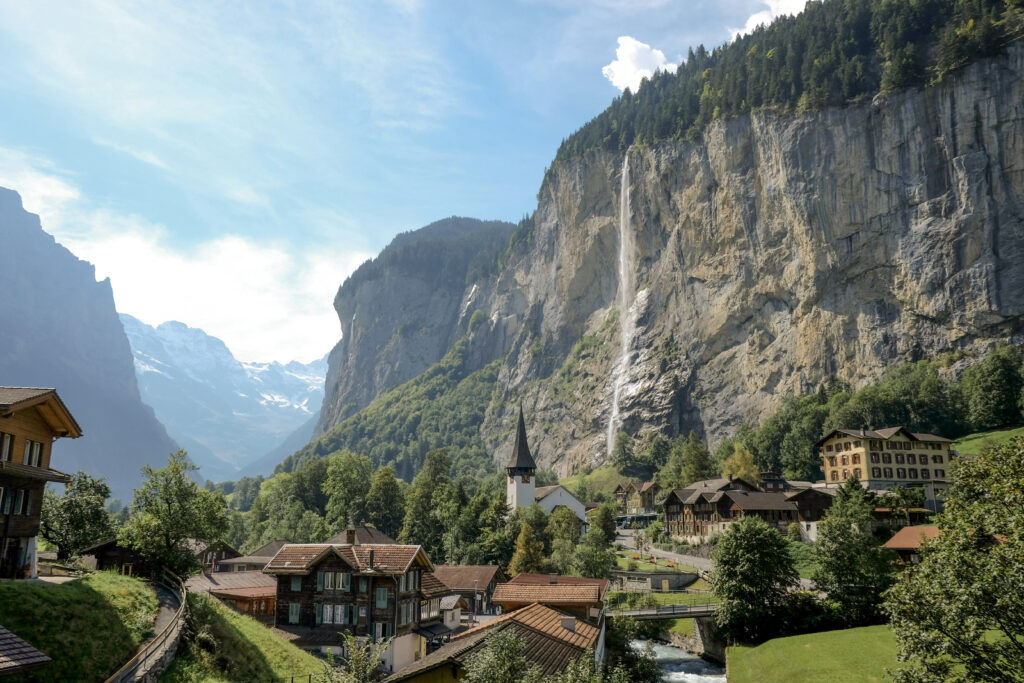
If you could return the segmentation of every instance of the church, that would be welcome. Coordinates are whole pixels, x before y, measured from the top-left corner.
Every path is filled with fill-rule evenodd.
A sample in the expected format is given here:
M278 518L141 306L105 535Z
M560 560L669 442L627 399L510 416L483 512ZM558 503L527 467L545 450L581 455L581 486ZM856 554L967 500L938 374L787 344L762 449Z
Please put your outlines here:
M537 488L534 483L537 466L529 450L522 408L520 406L517 430L510 458L505 468L508 475L506 501L510 510L528 506L535 502L549 515L557 505L569 508L586 526L585 506L563 486L557 485Z

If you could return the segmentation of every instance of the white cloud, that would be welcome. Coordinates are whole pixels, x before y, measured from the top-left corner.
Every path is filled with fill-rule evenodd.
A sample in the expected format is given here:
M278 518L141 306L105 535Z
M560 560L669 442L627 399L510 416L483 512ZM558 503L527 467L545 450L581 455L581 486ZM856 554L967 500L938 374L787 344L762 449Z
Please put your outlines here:
M655 72L662 70L671 73L677 69L677 64L667 62L666 58L663 52L637 40L629 36L619 36L618 41L618 46L616 50L616 59L602 68L602 74L614 85L621 90L629 88L632 92L636 92L644 78L650 78Z
M753 32L758 26L770 24L776 17L799 14L804 8L808 0L763 0L763 4L768 8L751 15L743 28L728 28L732 39Z
M94 137L93 142L98 145L109 148L132 157L137 160L164 170L169 170L169 166L165 163L155 154L126 145L108 140Z
M173 244L169 231L140 217L92 205L70 179L45 161L22 152L0 148L0 185L21 192L26 210L39 214L44 228L77 256L94 264L99 278L111 278L117 309L154 325L169 320L179 320L221 338L238 358L245 361L294 360L310 361L325 354L340 337L339 324L332 303L339 284L372 254L340 244L323 243L300 250L287 242L268 243L235 234L184 247Z

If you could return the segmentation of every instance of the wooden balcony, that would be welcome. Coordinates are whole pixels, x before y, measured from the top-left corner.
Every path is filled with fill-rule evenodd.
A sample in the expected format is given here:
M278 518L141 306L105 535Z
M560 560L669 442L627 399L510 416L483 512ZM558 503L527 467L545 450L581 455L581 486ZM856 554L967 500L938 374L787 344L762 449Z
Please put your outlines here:
M31 466L9 461L0 461L0 475L6 474L12 476L47 481L57 482L67 484L70 480L70 475L51 469Z

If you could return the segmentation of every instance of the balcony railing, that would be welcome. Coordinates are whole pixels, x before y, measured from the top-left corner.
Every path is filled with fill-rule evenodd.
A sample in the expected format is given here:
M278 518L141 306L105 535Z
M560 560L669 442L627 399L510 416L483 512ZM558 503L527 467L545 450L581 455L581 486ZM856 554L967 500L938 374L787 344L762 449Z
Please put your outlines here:
M0 461L0 473L5 473L16 476L55 482L66 483L70 482L70 475L56 470L26 465L10 461Z

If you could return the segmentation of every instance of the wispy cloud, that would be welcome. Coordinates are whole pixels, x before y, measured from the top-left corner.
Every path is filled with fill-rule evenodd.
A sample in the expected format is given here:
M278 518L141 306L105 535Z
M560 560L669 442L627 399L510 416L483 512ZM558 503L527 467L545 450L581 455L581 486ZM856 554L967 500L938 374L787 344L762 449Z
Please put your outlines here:
M663 52L630 36L619 36L618 41L618 47L616 51L616 59L602 68L602 74L614 85L621 90L629 88L632 92L636 92L644 78L650 78L656 72L660 70L674 73L678 65L668 62Z
M804 8L808 0L764 0L763 3L766 8L749 16L743 28L729 28L732 39L753 32L758 26L770 24L776 17L799 14Z
M167 228L138 216L121 213L87 200L72 178L43 159L25 152L0 148L0 185L20 191L26 209L40 215L43 227L79 257L95 264L98 277L111 279L118 310L131 314L150 324L179 319L219 337L243 360L310 360L322 356L340 337L339 325L331 302L339 284L372 253L329 242L300 247L283 240L271 243L240 235L226 235L185 247L171 244Z
M143 163L165 170L169 170L168 165L161 160L158 156L150 152L134 148L130 146L103 139L95 138L92 141L99 146L106 147L127 155Z

